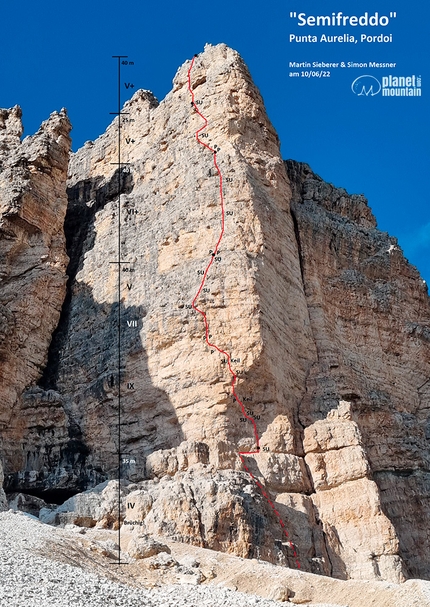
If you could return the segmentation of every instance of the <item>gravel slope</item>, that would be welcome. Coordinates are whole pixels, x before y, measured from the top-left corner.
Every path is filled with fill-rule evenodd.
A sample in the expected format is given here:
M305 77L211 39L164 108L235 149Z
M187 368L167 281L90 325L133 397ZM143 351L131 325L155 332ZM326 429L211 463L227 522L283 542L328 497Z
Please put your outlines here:
M282 603L262 599L226 589L200 586L171 585L151 590L137 590L83 571L79 568L57 562L34 553L47 542L62 534L61 530L43 524L27 514L10 512L0 513L0 605L11 607L137 607L222 607L246 607L250 606L267 607L278 607Z
M303 607L430 607L430 582L410 580L401 585L378 582L355 581L343 582L322 576L298 572L198 548L175 543L175 556L180 562L194 554L206 567L211 563L218 564L215 580L197 585L175 583L179 576L144 577L144 561L135 562L125 569L111 566L101 550L95 552L90 549L113 543L111 539L106 543L98 530L63 529L44 524L30 515L19 512L0 512L0 607L240 607L294 607L292 603L266 599L251 593L278 594L272 592L278 583L293 589L293 599ZM221 586L227 581L232 582L234 587L246 590L247 594ZM161 583L158 587L148 588L156 580Z

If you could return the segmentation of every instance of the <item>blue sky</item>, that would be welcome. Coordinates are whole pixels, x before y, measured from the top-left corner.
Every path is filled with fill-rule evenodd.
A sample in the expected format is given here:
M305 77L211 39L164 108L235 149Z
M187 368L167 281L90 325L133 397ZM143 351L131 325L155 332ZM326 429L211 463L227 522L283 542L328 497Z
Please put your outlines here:
M277 0L268 2L221 0L210 3L147 2L75 1L69 4L48 1L36 3L26 1L2 6L0 50L1 77L0 107L23 106L25 133L31 135L53 110L67 107L73 126L73 148L77 149L86 139L94 139L103 132L116 108L116 73L112 54L126 54L134 61L133 80L137 88L150 89L161 100L170 89L172 79L179 65L203 49L204 44L224 42L241 53L263 95L269 115L281 139L283 157L307 162L323 178L353 193L365 193L378 221L379 228L397 237L408 259L417 266L425 279L430 282L430 213L426 187L429 163L430 118L427 83L430 79L428 33L430 5L413 0L407 3L396 0L334 2ZM399 76L422 75L423 97L417 98L357 97L351 90L352 80L365 72L380 77L391 73ZM290 11L316 15L342 11L345 15L396 11L397 17L387 27L336 27L324 28L298 27L289 17ZM289 78L289 61L316 61L397 62L396 70L337 69L326 79ZM288 34L393 34L393 44L374 43L291 43Z

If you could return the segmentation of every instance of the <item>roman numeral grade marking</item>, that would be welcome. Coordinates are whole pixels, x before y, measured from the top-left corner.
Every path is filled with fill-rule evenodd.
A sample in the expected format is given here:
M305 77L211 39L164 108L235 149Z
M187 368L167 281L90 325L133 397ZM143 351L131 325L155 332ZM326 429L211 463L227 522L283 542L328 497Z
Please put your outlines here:
M225 205L223 189L223 177L217 159L217 154L221 149L215 144L211 145L202 139L203 131L207 129L208 121L199 108L202 104L202 100L196 101L191 82L191 74L197 55L192 59L188 72L188 89L192 99L191 104L194 112L198 114L204 123L195 133L196 142L212 154L214 169L218 178L219 199L221 215L221 230L215 246L209 253L209 260L204 270L197 270L197 274L201 277L200 285L192 303L192 308L203 318L205 329L204 339L211 350L211 354L216 351L222 355L232 377L231 384L231 390L233 401L238 403L241 409L243 417L241 419L245 422L251 422L256 446L254 451L239 451L238 454L243 466L268 502L278 520L280 525L294 556L297 567L301 567L295 547L290 538L281 516L263 486L246 465L245 457L251 455L258 455L260 451L260 440L257 428L256 421L259 416L254 417L253 412L246 409L236 392L236 387L239 371L235 371L232 366L233 363L240 363L240 357L234 358L211 341L212 335L209 329L209 324L205 312L198 307L196 302L204 289L207 277L212 265L216 262L220 247L225 231Z
M129 172L128 162L123 162L121 156L121 117L130 113L121 111L121 66L131 66L135 63L127 60L127 56L116 55L111 57L117 60L117 111L109 114L118 116L118 141L117 145L118 153L116 162L109 163L118 166L118 214L117 237L117 260L108 262L118 266L118 277L117 281L118 299L118 315L117 319L118 325L118 335L117 339L118 355L117 363L118 367L118 433L117 437L118 445L118 509L117 513L118 523L118 560L112 564L118 565L129 564L121 559L121 479L123 466L135 463L135 459L121 452L122 445L121 428L124 424L121 418L121 406L122 402L121 383L121 349L122 345L121 334L122 325L121 308L121 281L122 271L129 272L133 272L134 268L129 267L130 261L122 260L121 249L122 240L121 227L121 176L122 172ZM137 320L127 321L127 326L138 327ZM128 82L124 84L126 89L134 89L134 84ZM127 389L134 390L134 383L130 382L127 385ZM129 136L125 143L135 142ZM127 283L127 290L131 289L131 283ZM126 167L125 171L121 171L122 167Z

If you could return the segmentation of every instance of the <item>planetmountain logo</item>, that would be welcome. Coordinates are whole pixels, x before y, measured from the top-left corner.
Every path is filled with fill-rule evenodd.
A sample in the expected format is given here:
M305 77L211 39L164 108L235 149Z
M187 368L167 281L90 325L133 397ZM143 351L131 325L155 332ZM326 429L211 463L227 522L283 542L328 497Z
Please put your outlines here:
M381 77L382 83L376 77L369 75L361 75L352 82L351 88L354 94L361 96L372 97L381 93L383 97L396 97L400 96L413 97L421 97L422 93L422 81L420 75L400 76L389 75Z
M362 75L354 80L351 86L352 92L358 96L374 96L380 93L382 86L378 79L373 76L369 75Z

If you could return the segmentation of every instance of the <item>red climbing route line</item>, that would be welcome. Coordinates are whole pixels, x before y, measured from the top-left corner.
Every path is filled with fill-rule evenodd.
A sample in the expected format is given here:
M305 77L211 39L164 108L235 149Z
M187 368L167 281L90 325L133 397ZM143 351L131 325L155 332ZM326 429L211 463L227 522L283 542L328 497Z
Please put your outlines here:
M256 451L239 451L238 454L244 468L259 488L262 494L267 500L278 520L294 556L297 567L301 567L295 547L290 539L284 523L272 500L270 498L263 486L246 465L244 456L260 454L260 441L255 420L252 416L248 415L242 402L237 395L235 388L237 380L237 376L231 365L231 357L229 353L223 350L209 341L209 325L205 312L197 307L196 302L204 286L209 271L218 252L220 244L224 235L225 227L225 207L223 189L223 179L222 174L217 162L217 150L200 139L200 133L207 128L208 122L205 116L200 112L195 101L195 96L191 84L191 72L195 62L197 55L194 55L188 70L188 89L191 95L192 101L192 105L197 113L205 123L195 132L197 142L213 154L213 162L219 178L219 192L221 212L221 230L217 242L206 267L198 290L192 302L193 309L200 314L203 318L205 326L205 338L207 345L225 356L227 361L228 368L232 376L231 387L233 398L239 403L243 416L252 423L256 444Z

